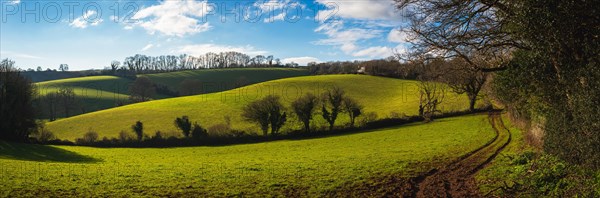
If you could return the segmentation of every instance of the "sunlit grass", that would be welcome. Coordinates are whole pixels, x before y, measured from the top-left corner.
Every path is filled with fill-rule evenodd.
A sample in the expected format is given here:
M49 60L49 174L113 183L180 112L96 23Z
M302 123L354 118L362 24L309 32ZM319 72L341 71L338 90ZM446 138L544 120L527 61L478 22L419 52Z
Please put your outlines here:
M73 140L80 137L91 128L102 136L116 137L120 131L131 131L130 126L139 120L144 123L145 133L151 135L159 130L163 132L173 132L177 131L172 121L176 118L187 114L193 121L198 122L206 127L216 124L224 123L224 116L230 116L232 128L249 132L258 132L258 128L254 124L244 121L240 115L244 105L269 94L273 94L281 96L283 102L287 107L297 97L309 92L319 94L335 85L344 89L348 96L352 97L365 106L364 113L375 112L380 118L389 116L393 112L409 115L418 115L419 96L416 81L403 80L363 75L326 75L289 78L266 82L218 93L208 94L145 102L82 115L49 123L48 128L60 138ZM464 110L468 108L467 96L454 94L449 92L441 108L445 111L456 110ZM291 116L282 131L301 128L300 124ZM348 119L345 114L341 114L336 125L346 125ZM325 125L325 121L318 114L314 120L314 125Z
M415 124L347 135L313 139L280 141L252 144L212 147L195 147L156 149L152 148L136 149L116 148L108 149L84 147L57 146L52 148L63 150L66 156L64 162L60 158L51 154L45 163L42 157L27 160L23 155L29 155L36 149L23 149L19 152L0 147L0 166L1 174L0 196L63 196L67 195L90 196L235 196L243 195L256 196L272 195L277 196L285 195L286 191L294 189L313 195L318 195L341 186L361 182L369 182L373 178L384 175L396 174L408 177L427 171L435 164L448 162L484 144L492 138L494 134L485 115L479 115L442 119L429 124ZM93 158L95 161L72 162L78 158Z

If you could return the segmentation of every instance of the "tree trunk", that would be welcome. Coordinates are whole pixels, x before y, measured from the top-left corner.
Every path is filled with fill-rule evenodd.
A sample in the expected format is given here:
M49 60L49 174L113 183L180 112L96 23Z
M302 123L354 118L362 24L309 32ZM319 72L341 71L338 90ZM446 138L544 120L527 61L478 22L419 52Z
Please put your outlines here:
M266 138L268 135L268 127L264 127L262 128L263 134Z
M304 125L305 130L307 133L310 132L310 122L305 122Z
M472 112L476 111L475 110L476 97L469 97L469 110Z

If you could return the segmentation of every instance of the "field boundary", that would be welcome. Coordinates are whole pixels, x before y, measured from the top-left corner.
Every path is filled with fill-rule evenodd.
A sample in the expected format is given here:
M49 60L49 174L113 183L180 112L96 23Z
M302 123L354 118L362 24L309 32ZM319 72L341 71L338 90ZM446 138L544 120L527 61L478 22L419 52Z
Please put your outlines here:
M372 132L376 130L407 125L424 121L423 117L417 116L411 116L402 118L390 118L382 119L370 122L364 126L356 127L338 128L331 131L317 131L306 133L302 130L296 130L284 135L272 136L249 136L221 138L217 137L209 137L197 140L188 138L186 139L174 138L136 142L138 141L126 142L102 141L91 143L79 144L66 140L56 140L43 143L34 141L36 139L30 139L31 143L38 144L76 146L85 146L103 148L158 148L181 147L208 146L222 146L259 143L269 142L283 140L298 140L329 137L333 136ZM499 111L488 108L475 109L474 111L463 111L449 112L433 116L434 119L439 119L464 116L472 115L476 115L488 112Z

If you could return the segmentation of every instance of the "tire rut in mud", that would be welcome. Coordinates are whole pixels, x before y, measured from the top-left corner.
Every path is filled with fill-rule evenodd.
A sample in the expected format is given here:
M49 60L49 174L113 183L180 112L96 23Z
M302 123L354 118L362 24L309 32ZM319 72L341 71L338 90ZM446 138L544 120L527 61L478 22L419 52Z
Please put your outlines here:
M418 177L414 180L411 197L482 197L478 190L478 186L475 180L474 175L493 159L510 143L511 139L510 131L505 126L501 117L500 112L489 112L488 119L496 134L492 141L476 150L443 167Z

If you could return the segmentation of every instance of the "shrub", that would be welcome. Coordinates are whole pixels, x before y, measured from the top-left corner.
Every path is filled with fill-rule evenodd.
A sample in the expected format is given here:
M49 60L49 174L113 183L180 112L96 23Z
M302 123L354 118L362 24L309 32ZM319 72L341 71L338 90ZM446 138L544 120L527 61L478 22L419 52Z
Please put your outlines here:
M231 136L230 131L231 131L230 127L226 124L220 123L222 124L217 124L213 125L208 128L208 132L211 137L227 137Z
M174 122L175 126L181 130L185 138L189 137L190 133L192 129L192 124L189 119L188 116L183 116L180 118L176 118Z
M139 142L140 141L141 141L144 136L143 130L144 126L143 128L143 123L141 121L137 121L133 126L132 124L132 129L136 134Z
M390 113L389 118L396 119L403 119L408 117L405 113L401 113L397 111L393 111L391 112Z
M231 136L235 138L245 137L247 135L245 131L232 129L230 131Z
M119 134L119 142L124 143L129 142L135 139L133 136L134 135L125 131L121 131Z
M367 123L375 121L378 119L378 116L376 112L368 112L370 113L366 113L365 116L363 116L359 123L361 126L365 126Z
M191 134L192 132L192 137L197 140L208 136L207 130L202 127L197 123L194 123L194 124Z
M55 135L50 131L48 129L44 129L38 134L37 139L37 140L43 143L54 140L56 139Z
M87 133L86 132L82 138L80 138L76 139L77 144L91 144L97 141L99 137L98 133L90 129Z
M47 142L55 140L56 138L54 134L52 132L45 128L45 123L41 122L39 122L36 127L31 133L36 140L41 143L47 143Z
M156 131L154 136L151 138L155 140L160 140L164 139L163 135L161 131Z

